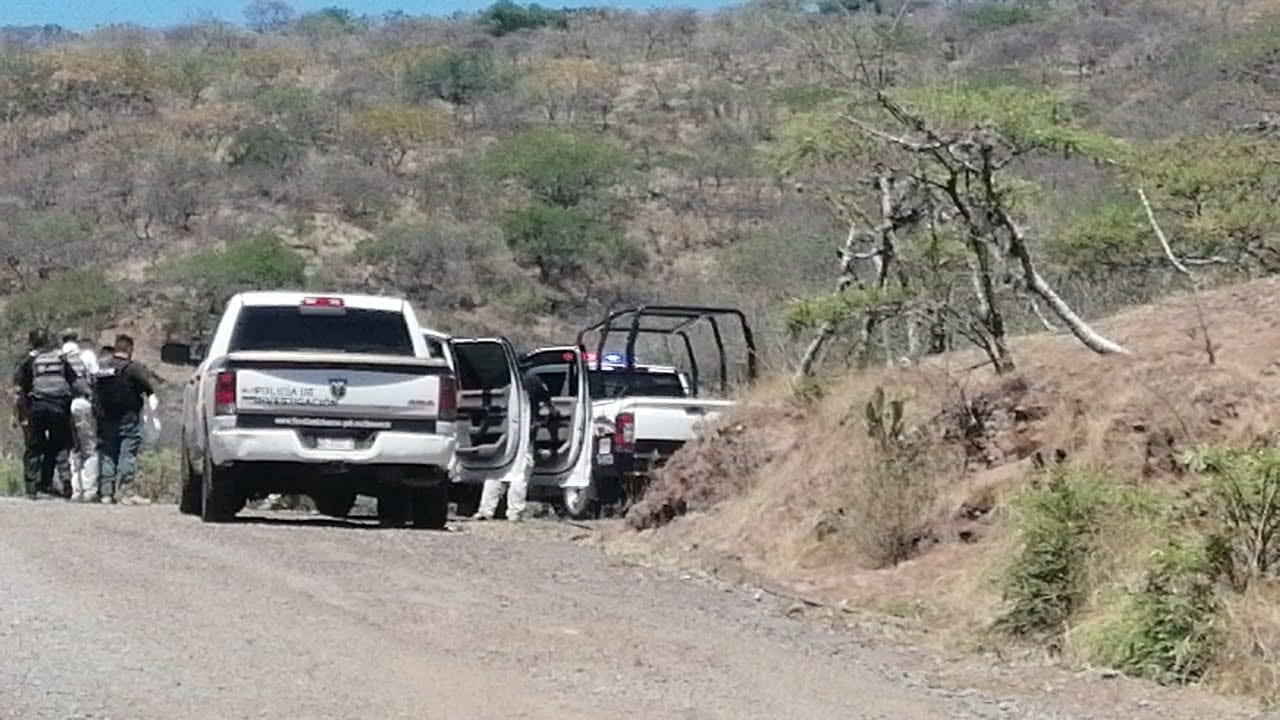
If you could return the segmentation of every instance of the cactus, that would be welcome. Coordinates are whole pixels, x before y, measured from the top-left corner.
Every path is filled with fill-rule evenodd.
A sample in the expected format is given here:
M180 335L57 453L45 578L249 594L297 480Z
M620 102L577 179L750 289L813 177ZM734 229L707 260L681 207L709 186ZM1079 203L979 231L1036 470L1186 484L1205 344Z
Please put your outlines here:
M888 451L901 442L903 435L904 400L900 398L888 399L883 387L877 387L871 399L865 406L868 434L882 449Z

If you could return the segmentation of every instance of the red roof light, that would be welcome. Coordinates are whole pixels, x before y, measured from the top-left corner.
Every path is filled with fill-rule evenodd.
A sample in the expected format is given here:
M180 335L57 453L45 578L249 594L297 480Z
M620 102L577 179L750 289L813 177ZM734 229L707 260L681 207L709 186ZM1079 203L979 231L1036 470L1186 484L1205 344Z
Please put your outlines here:
M342 298L338 297L305 297L302 301L303 307L325 307L340 308L344 307L344 302Z

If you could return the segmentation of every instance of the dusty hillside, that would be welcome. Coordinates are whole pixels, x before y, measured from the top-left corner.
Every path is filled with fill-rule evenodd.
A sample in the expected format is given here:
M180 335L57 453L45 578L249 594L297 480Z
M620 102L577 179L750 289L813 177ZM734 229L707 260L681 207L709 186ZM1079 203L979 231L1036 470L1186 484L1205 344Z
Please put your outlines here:
M1275 28L1266 3L1153 3L1132 1L1100 5L913 2L906 14L856 12L863 4L823 3L817 12L769 3L704 15L676 8L643 13L608 10L550 11L506 3L452 21L395 14L373 19L338 8L300 14L281 2L266 19L255 9L247 28L209 21L156 29L116 25L80 35L55 28L0 28L0 251L7 263L0 290L7 298L3 332L18 341L29 322L74 323L105 329L120 321L174 333L199 332L226 294L245 287L303 285L398 292L414 298L446 329L507 333L519 340L555 340L606 307L663 296L744 306L758 325L767 361L780 366L792 357L782 311L789 301L830 290L838 273L831 254L845 234L849 208L831 206L862 169L802 170L791 159L798 138L821 144L823 123L839 114L831 101L849 90L854 38L894 85L912 91L943 81L1069 93L1071 120L1166 158L1180 151L1149 142L1265 130L1276 88L1267 39ZM1132 247L1128 217L1117 215L1114 197L1135 209L1127 187L1071 161L1047 157L1017 170L1046 193L1022 209L1064 294L1089 315L1160 293L1165 272ZM1174 231L1188 225L1178 188L1152 195ZM1022 326L1035 319L1019 308L1008 320ZM1212 216L1195 229L1214 237Z
M1069 336L1020 337L1014 344L1019 368L1005 377L995 377L989 368L971 369L982 358L964 354L941 357L912 367L872 370L831 381L823 400L810 404L793 400L785 386L762 387L716 434L676 455L649 496L627 516L633 527L660 527L617 539L621 549L653 544L679 556L693 554L713 563L732 562L814 599L907 614L942 632L934 637L971 646L1003 609L998 582L1012 548L1008 501L1035 479L1039 460L1097 469L1116 483L1169 490L1175 496L1194 494L1203 482L1188 472L1182 454L1205 444L1273 445L1280 414L1280 281L1262 280L1205 293L1198 301L1215 351L1210 364L1193 295L1181 295L1112 317L1099 325L1134 351L1131 357L1103 357L1081 350ZM887 568L876 556L885 515L900 511L890 501L910 502L913 495L880 495L881 507L866 507L866 477L879 461L867 437L866 403L878 386L906 399L906 424L929 438L928 481L936 491L925 495L929 509L916 513L905 562ZM1252 629L1260 661L1280 650L1266 620ZM1274 679L1253 679L1249 683L1274 690ZM664 525L675 507L689 512ZM1144 548L1153 535L1136 541Z

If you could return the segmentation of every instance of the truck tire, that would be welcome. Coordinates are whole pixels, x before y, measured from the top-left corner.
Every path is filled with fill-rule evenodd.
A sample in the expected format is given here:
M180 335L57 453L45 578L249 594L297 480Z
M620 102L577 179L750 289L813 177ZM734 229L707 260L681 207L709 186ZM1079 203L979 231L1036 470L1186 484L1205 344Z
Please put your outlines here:
M447 524L449 504L447 485L438 487L414 488L410 491L411 497L411 513L413 526L419 529L442 530L446 528Z
M310 496L318 512L329 517L344 519L348 517L355 503L357 494L353 491L339 491L316 492Z
M410 496L409 487L397 486L386 486L379 489L377 496L377 515L379 524L385 527L396 528L403 527L408 524L410 516Z
M563 505L565 513L574 520L581 520L596 519L599 514L599 503L592 488L575 488L565 487L563 491Z
M218 523L231 521L244 505L244 498L239 493L233 475L226 470L218 469L212 462L211 455L206 452L203 467L201 489L201 519L205 522Z
M181 513L189 515L200 515L202 506L202 477L192 466L188 448L184 437L181 452L182 477L178 507Z

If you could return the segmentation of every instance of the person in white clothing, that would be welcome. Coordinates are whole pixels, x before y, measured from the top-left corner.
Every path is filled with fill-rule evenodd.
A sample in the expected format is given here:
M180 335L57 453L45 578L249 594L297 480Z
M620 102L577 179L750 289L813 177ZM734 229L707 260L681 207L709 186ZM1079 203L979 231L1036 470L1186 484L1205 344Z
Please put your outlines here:
M71 404L72 435L73 441L69 453L71 496L72 502L96 502L98 498L98 467L99 463L96 419L92 403L87 397L76 397ZM68 328L61 335L63 354L70 360L78 360L70 364L78 370L82 367L86 373L86 381L91 383L99 370L98 356L92 349L79 347L79 332Z
M472 516L473 520L494 520L505 488L507 500L506 518L510 521L521 522L526 518L528 485L535 465L533 442L538 426L536 416L544 410L549 415L559 414L554 405L550 391L537 375L529 371L522 376L525 394L529 403L524 412L528 426L526 430L528 449L526 457L515 465L505 478L485 480L477 513Z

